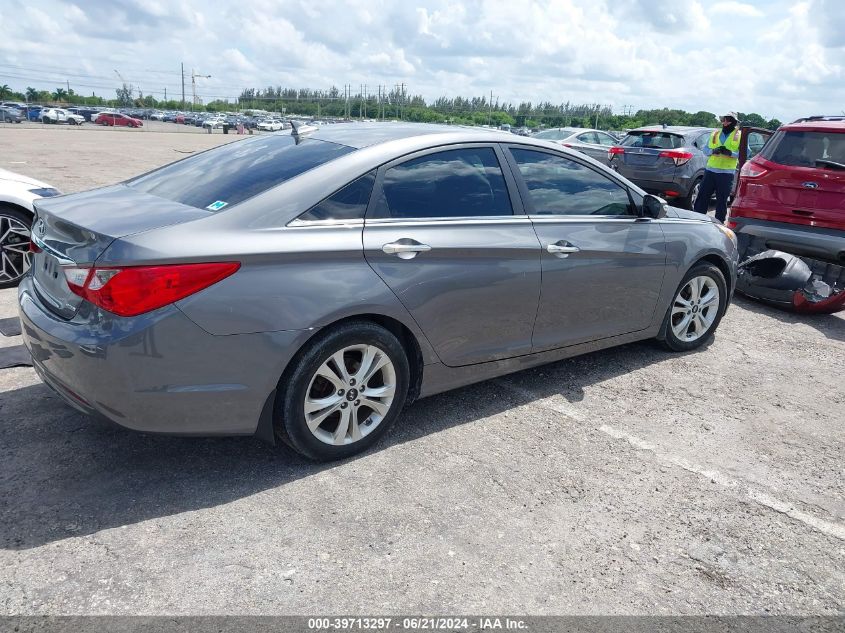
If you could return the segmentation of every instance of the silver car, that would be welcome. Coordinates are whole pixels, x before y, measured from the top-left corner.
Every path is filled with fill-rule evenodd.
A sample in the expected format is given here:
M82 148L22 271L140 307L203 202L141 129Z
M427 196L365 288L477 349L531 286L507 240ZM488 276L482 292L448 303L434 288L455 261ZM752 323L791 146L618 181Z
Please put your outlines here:
M555 142L567 147L579 151L604 164L609 162L608 153L609 149L618 143L617 138L610 134L599 130L584 128L554 128L535 133L531 137Z
M325 460L346 457L373 445L412 400L517 370L640 339L658 338L671 350L694 350L714 334L734 289L737 254L731 231L703 216L672 208L584 155L555 144L498 131L401 124L350 124L259 136L206 151L115 186L36 202L32 268L18 288L24 339L40 377L72 406L140 431L194 435L255 435L271 442L278 437L311 458Z

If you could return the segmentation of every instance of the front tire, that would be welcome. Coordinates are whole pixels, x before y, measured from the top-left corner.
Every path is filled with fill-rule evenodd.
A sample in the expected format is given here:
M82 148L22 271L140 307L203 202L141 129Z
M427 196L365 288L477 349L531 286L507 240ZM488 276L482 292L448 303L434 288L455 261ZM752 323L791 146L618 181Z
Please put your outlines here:
M0 289L15 287L30 268L30 256L29 252L30 232L32 217L23 211L7 205L0 204Z
M713 335L719 324L727 306L727 285L723 274L715 265L705 262L700 262L689 270L680 283L666 314L661 330L662 344L671 351L684 352L694 350L712 339Z
M364 451L378 441L400 414L407 396L410 373L407 355L401 343L391 332L371 322L350 322L333 329L310 343L292 363L292 372L284 377L276 403L274 424L277 436L305 456L318 461L327 461L345 458Z

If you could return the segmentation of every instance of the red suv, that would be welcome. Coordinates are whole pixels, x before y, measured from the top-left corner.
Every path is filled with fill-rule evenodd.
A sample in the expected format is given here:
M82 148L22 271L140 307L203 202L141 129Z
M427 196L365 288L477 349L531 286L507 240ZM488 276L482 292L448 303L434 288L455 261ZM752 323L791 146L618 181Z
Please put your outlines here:
M767 248L838 264L845 264L845 116L833 117L809 117L780 127L759 153L742 167L728 225L738 233L749 234L764 241Z
M115 126L142 127L143 123L141 120L130 117L121 113L108 112L104 112L99 114L94 123L109 126Z

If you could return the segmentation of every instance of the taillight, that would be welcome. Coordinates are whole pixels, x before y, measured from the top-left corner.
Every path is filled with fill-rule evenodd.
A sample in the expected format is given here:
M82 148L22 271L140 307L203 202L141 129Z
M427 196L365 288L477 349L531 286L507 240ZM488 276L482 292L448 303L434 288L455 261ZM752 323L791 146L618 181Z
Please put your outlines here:
M752 162L746 162L742 167L740 171L740 176L751 178L756 178L765 175L769 171L763 167Z
M41 252L42 250L35 242L30 239L29 245L29 249L28 249L31 254L37 254Z
M726 224L728 228L732 229L732 230L736 228L738 225L738 223L734 221L730 220L728 220Z
M690 152L675 150L666 150L659 153L659 158L671 158L677 167L688 162L694 155Z
M620 155L626 153L623 147L613 146L608 151L608 160L610 160L616 155Z
M236 272L241 264L237 262L205 263L126 267L122 268L104 267L64 267L63 271L69 288L73 293L110 312L125 317L134 316L157 309L180 300L212 285Z

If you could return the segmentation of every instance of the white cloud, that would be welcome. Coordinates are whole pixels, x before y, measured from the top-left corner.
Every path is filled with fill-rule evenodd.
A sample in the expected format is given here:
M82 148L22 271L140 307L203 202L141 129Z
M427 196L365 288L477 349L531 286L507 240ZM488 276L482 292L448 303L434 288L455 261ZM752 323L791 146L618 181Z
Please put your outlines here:
M404 81L411 92L433 100L440 95L468 97L493 94L501 101L597 103L638 108L673 107L694 111L739 110L787 119L810 113L840 111L845 100L845 14L839 0L718 1L714 4L698 0L516 0L506 3L477 0L421 0L413 4L381 0L341 0L329 4L304 0L258 0L212 3L202 0L75 0L6 0L11 4L0 22L0 81L20 90L28 86L53 89L67 80L81 92L113 95L117 71L148 94L180 93L179 63L213 77L198 81L198 92L208 99L224 96L237 97L243 88L275 86L322 89L360 84L393 86Z
M725 1L716 3L708 10L715 14L738 16L739 17L761 17L765 14L759 9L753 5L735 1Z

